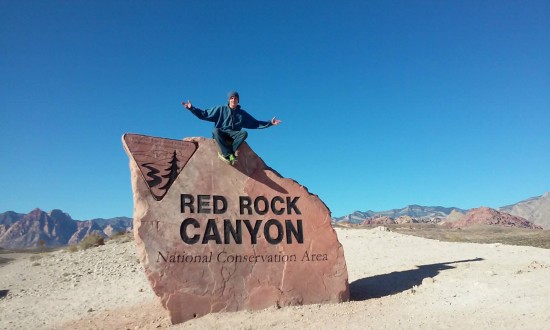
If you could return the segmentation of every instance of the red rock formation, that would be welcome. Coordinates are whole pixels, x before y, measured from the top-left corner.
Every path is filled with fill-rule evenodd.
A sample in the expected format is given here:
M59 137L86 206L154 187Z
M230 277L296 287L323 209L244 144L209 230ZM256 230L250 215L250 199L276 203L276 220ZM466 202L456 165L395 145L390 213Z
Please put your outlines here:
M295 181L283 178L268 166L244 143L239 150L238 161L233 167L217 158L217 143L213 139L197 138L180 141L125 134L123 141L129 157L134 198L134 233L140 256L148 279L163 306L168 310L173 323L178 323L213 312L264 309L271 306L283 306L347 301L350 296L343 250L331 225L330 211L321 200ZM160 179L170 177L170 184L166 184Z
M456 228L477 225L495 225L499 226L512 227L536 229L542 229L542 227L535 225L527 220L526 219L485 207L482 207L471 210L459 220L449 224L452 227Z
M382 225L395 224L395 221L391 218L386 216L382 216L380 217L371 218L365 219L365 221L361 224L364 225Z

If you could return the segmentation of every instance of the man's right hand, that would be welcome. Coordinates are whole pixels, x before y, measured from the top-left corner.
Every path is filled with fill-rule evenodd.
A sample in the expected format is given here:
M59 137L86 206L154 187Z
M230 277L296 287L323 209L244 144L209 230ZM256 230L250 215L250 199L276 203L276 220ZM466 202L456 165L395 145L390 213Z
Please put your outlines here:
M190 101L188 100L186 104L185 100L183 103L182 101L182 104L186 109L191 109L192 107L192 105Z

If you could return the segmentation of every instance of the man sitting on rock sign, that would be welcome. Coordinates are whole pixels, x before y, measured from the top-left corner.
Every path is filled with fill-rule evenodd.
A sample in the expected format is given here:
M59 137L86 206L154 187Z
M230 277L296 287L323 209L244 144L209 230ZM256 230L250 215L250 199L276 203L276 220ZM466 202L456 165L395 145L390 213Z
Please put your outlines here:
M233 165L236 161L237 151L240 145L244 142L249 134L241 128L252 129L261 129L281 124L281 120L276 120L274 116L270 121L258 121L239 106L239 94L235 91L228 92L228 105L221 105L205 110L198 109L192 105L190 101L182 102L182 105L200 119L216 123L213 132L213 137L219 145L220 151L217 156L222 160Z

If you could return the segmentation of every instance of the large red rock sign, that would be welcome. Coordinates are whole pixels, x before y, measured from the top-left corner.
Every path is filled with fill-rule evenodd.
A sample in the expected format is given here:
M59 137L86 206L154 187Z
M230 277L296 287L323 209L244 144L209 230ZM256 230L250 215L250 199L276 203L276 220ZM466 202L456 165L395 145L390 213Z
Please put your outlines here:
M134 231L140 257L150 284L169 313L173 324L214 312L263 309L272 306L284 306L319 303L335 303L349 300L348 276L343 249L331 225L330 211L322 201L294 180L283 178L268 166L244 143L240 148L237 163L232 166L217 158L218 147L213 139L191 138L179 141L126 133L123 137L123 143L130 159L130 169L134 200Z

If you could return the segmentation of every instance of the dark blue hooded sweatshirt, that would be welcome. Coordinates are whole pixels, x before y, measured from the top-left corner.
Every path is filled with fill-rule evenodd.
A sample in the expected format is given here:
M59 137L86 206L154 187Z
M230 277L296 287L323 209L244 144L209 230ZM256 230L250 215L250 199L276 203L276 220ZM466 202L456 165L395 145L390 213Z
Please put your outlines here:
M263 129L272 126L271 121L261 121L257 120L244 110L239 105L232 111L228 105L224 105L218 106L206 110L202 110L192 106L190 110L197 118L215 123L215 128L226 130L230 130L239 131L243 128L250 129Z

